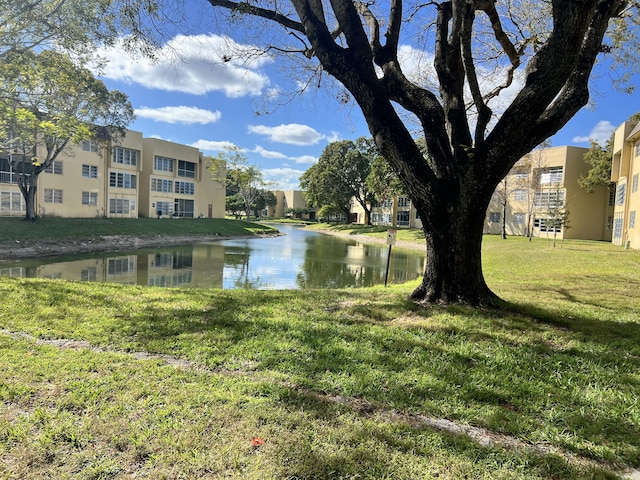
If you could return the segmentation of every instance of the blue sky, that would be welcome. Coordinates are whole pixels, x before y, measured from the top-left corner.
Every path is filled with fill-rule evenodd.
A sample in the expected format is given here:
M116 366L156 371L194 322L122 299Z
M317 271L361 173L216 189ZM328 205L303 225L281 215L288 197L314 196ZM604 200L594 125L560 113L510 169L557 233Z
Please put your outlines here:
M190 36L178 35L168 40L154 62L140 56L133 57L120 48L99 51L100 56L108 61L101 75L106 84L127 94L136 111L137 118L129 129L140 131L147 137L155 137L197 147L206 154L214 156L226 146L236 146L243 150L250 164L258 166L267 181L277 189L298 189L299 176L314 163L329 142L370 135L357 107L341 101L343 92L330 82L320 89L313 83L302 93L290 99L290 93L296 92L306 73L298 67L283 69L279 60L264 56L258 57L251 55L251 46L237 43L229 38L204 31ZM588 147L590 138L603 142L609 137L613 129L640 109L640 103L634 101L634 97L614 90L608 72L600 70L594 82L591 105L580 112L551 140L553 146L572 145ZM419 69L428 64L429 54L406 46L402 48L406 69ZM235 52L231 60L226 56L229 51Z

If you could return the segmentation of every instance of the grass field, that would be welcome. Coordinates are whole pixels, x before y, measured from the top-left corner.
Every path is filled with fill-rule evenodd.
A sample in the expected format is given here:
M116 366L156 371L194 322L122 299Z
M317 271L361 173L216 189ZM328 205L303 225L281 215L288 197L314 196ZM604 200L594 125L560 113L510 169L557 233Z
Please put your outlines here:
M36 222L27 222L22 218L14 218L0 217L0 241L49 240L55 241L68 239L79 240L92 240L105 235L178 235L201 234L217 234L225 236L254 234L269 231L270 227L250 222L222 219L168 219L142 218L138 219L100 218L67 218L45 217L41 218Z
M619 478L627 469L640 467L640 253L601 243L568 241L554 250L543 240L485 238L483 256L487 282L510 305L510 310L481 310L453 307L420 308L405 300L414 285L341 290L289 291L166 289L37 280L0 279L0 478L89 478L396 479L558 479Z

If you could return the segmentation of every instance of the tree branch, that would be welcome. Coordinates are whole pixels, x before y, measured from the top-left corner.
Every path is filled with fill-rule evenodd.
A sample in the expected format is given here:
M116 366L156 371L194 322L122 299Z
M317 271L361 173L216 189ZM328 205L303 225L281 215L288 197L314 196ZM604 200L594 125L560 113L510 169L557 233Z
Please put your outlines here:
M273 10L266 9L252 5L247 2L235 2L228 0L206 0L214 7L221 7L233 11L241 12L240 13L262 18L273 21L289 29L304 33L304 29L301 23L290 18Z

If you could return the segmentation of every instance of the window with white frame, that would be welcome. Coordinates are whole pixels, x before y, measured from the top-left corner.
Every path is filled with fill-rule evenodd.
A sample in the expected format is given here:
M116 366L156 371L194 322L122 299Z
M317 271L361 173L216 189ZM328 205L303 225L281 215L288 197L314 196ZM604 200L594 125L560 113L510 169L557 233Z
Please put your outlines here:
M118 164L137 166L138 153L136 150L128 149L120 147L114 147L112 155L112 162Z
M175 193L181 194L194 195L195 193L195 184L191 182L176 181L175 184Z
M627 182L618 184L616 192L616 206L620 206L624 205L625 201L626 191L626 183Z
M174 172L174 161L176 160L160 156L154 156L154 170L158 171L167 172Z
M194 218L194 201L185 199L175 199L174 206L174 215L179 217L188 218Z
M173 192L173 182L172 180L156 178L151 178L151 191L158 192L162 192L169 193Z
M563 179L563 166L557 166L555 167L551 167L543 168L540 175L540 184L545 184L562 183Z
M63 162L61 161L54 161L43 171L46 173L59 175L63 175Z
M97 152L98 150L98 142L94 140L86 140L84 141L83 141L81 146L82 150L92 152Z
M631 193L636 193L638 190L639 178L639 174L635 174L632 178L632 186Z
M95 267L88 267L81 270L81 276L80 280L83 281L89 281L93 282L97 281L97 268Z
M109 201L109 213L114 214L130 214L130 212L135 210L135 201L127 199L117 198L111 198Z
M635 144L635 157L640 157L640 142L639 142Z
M636 211L634 210L635 211L631 211L629 215L629 227L630 229L634 229L635 227Z
M613 227L613 240L615 244L619 244L622 242L623 226L624 220L623 216L623 212L617 212L614 218Z
M526 220L526 214L524 213L514 213L513 216L513 223L519 225L525 224Z
M0 211L5 212L22 212L26 209L24 200L23 196L21 192L9 191L0 191Z
M409 226L410 220L410 212L407 210L403 211L401 211L397 212L396 221L397 219L397 225L400 226Z
M196 178L196 164L192 162L182 161L184 160L178 160L178 171L177 173L178 177L192 178Z
M489 222L492 223L499 223L501 220L501 213L499 212L490 212L489 217Z
M98 193L96 192L89 192L83 191L82 194L82 204L85 205L90 205L94 206L98 204Z
M82 164L82 176L85 178L97 178L98 176L98 167L93 165Z
M554 229L553 223L554 223L551 219L547 218L534 218L534 227L539 229L540 232L554 232L558 233L562 231L562 227L557 225Z
M521 168L514 169L513 172L513 177L518 180L527 180L529 177L529 173L528 169L520 167Z
M171 216L173 213L173 203L171 202L156 202L156 214L166 216Z
M534 206L538 208L552 208L557 207L563 205L564 201L564 191L560 190L552 190L550 191L536 192L534 196Z
M410 207L411 205L411 201L409 197L405 196L402 196L398 197L398 206L399 208L403 208Z
M107 268L108 274L112 275L133 272L135 271L135 262L129 257L117 257L113 258L109 258L107 261Z
M63 191L59 189L50 189L44 188L44 203L55 203L59 204L63 203Z
M137 189L137 179L135 174L124 173L122 172L110 172L110 186L112 187L133 189Z
M528 199L528 191L525 189L518 189L514 190L514 200L517 201L527 201Z

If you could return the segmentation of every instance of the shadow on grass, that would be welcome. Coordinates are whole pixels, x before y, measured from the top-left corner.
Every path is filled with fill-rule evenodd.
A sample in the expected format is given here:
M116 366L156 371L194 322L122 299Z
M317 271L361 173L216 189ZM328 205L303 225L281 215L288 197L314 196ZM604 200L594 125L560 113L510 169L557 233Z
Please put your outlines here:
M637 466L640 462L640 435L637 373L640 369L640 326L633 322L619 323L587 317L562 318L552 309L511 304L511 310L487 311L458 307L418 309L400 296L370 294L359 297L348 291L309 291L313 301L291 291L155 290L109 285L99 287L61 282L22 281L19 295L32 301L25 304L22 314L49 309L54 317L43 319L43 332L48 324L53 332L111 347L177 355L210 366L262 372L298 388L365 400L379 408L425 414L466 422L537 442L547 442L591 458ZM290 451L299 463L292 475L311 479L312 467L342 470L339 464L354 465L359 461L370 462L376 473L375 458L353 445L341 454L326 455L307 463L301 455L315 456L311 451ZM289 395L278 398L287 408L302 408L322 417L336 412L319 401ZM482 449L468 451L467 440L439 434L465 455L493 455ZM545 456L529 460L537 464L554 463L547 474L560 467ZM569 471L563 478L585 478Z

